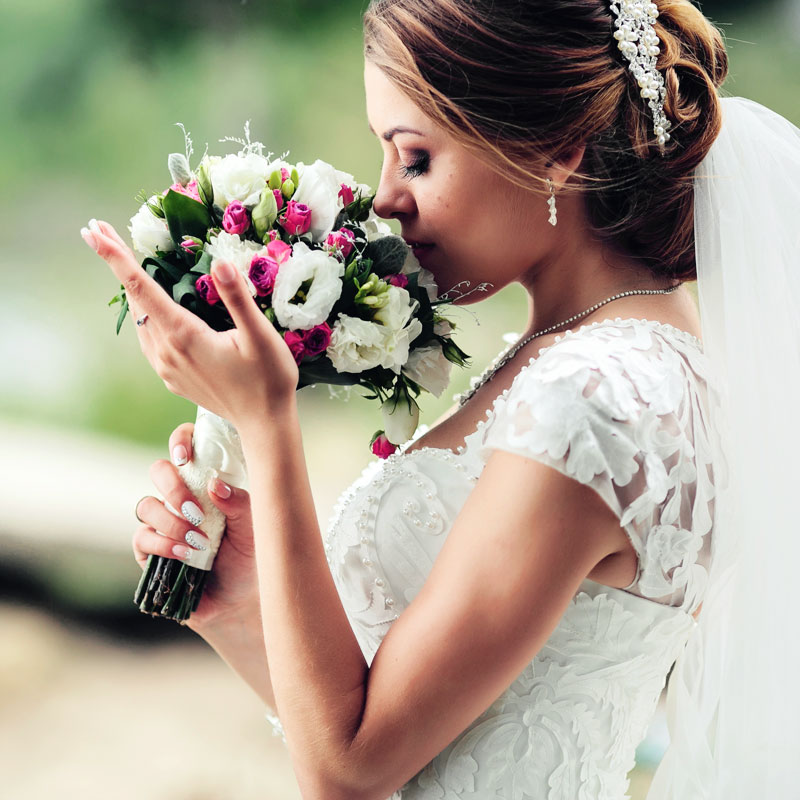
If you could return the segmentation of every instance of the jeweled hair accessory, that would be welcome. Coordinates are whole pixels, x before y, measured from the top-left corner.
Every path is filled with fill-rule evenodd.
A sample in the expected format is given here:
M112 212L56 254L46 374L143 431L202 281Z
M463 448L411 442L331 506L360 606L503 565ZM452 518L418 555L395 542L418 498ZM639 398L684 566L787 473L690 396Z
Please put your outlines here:
M666 95L666 90L663 77L656 67L657 58L660 52L660 40L654 29L654 25L659 13L656 4L647 0L617 0L609 6L616 16L614 37L618 42L618 46L623 55L629 62L629 69L637 80L642 98L646 99L653 114L655 134L662 154L666 143L670 138L669 129L673 126L664 114L664 102Z

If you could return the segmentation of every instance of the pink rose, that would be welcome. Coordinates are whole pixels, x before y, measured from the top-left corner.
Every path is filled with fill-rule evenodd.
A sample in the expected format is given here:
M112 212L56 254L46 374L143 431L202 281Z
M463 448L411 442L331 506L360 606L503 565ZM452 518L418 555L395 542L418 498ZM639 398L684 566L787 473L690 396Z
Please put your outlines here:
M273 192L276 200L277 206L277 210L279 211L283 208L284 204L284 198L282 193L280 189L274 189Z
M267 234L269 243L270 242L272 242L279 238L280 235L277 230L273 229L270 229Z
M386 458L397 450L397 445L393 444L386 438L385 434L379 435L372 444L372 453L377 456L384 459Z
M408 284L408 279L406 275L401 273L396 273L384 277L385 281L390 284L402 288L406 288Z
M256 256L252 259L249 270L249 277L256 289L257 294L263 297L272 293L279 266L273 258Z
M306 354L311 357L324 353L330 343L332 331L328 324L325 322L306 331L303 338L305 346Z
M301 235L305 233L309 230L311 223L311 210L307 205L290 200L287 205L285 213L282 219L282 224L284 228L289 234L296 235Z
M169 188L175 191L188 196L197 201L202 203L200 196L196 180L193 180L185 186L185 187L178 183L173 184Z
M291 179L291 174L290 172L287 168L283 167L281 169L281 176L282 182L286 182L284 181Z
M342 182L338 196L342 198L343 205L346 206L354 201L354 194L351 188Z
M284 339L292 354L298 366L299 366L306 351L302 333L289 330L284 333Z
M292 247L281 240L277 239L274 239L267 244L267 249L269 256L273 259L280 265L291 256L292 251Z
M196 281L195 286L196 289L201 298L211 305L213 305L220 301L220 297L213 282L213 278L209 275L203 275Z
M250 214L244 205L239 201L232 201L226 208L224 214L222 223L224 230L230 234L243 234L249 229L251 222Z
M346 261L352 250L355 236L352 231L346 228L330 233L326 239L325 245L332 250L338 251Z

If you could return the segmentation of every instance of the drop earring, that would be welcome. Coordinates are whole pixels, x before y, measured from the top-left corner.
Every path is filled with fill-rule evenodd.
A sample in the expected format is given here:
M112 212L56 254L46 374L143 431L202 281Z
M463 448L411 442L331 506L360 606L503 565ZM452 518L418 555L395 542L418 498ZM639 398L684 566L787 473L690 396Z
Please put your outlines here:
M546 179L550 194L548 201L547 201L550 213L548 222L553 226L557 226L557 217L555 193L555 189L552 181L549 177Z

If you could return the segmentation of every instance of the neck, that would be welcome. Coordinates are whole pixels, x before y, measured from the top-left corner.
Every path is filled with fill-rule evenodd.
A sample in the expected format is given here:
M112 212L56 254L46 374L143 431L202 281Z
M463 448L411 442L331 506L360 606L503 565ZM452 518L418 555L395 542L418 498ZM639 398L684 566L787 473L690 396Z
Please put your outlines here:
M546 329L582 312L613 295L634 289L662 290L668 288L673 282L658 276L643 266L639 260L591 236L587 225L562 225L562 218L566 221L576 219L577 215L563 203L566 214L560 215L558 225L553 231L553 244L547 257L539 262L519 279L528 294L529 308L526 335ZM624 303L627 297L604 305L584 319L603 318L617 315L615 308L618 303Z

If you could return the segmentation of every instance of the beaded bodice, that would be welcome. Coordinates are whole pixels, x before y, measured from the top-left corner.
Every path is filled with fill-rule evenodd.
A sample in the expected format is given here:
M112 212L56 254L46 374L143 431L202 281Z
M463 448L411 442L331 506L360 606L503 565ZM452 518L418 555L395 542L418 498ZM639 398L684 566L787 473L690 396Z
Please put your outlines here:
M619 518L639 557L639 572L630 586L618 590L586 579L546 643L507 690L451 744L393 796L393 800L470 798L520 800L624 800L637 745L644 737L669 670L695 624L691 614L702 600L709 555L714 471L710 461L712 430L706 415L707 366L699 339L664 323L616 317L569 331L525 364L457 452L427 446L407 453L410 441L387 459L372 461L336 504L324 542L328 563L355 634L369 665L392 623L415 598L492 451L498 448L538 460L595 489Z

